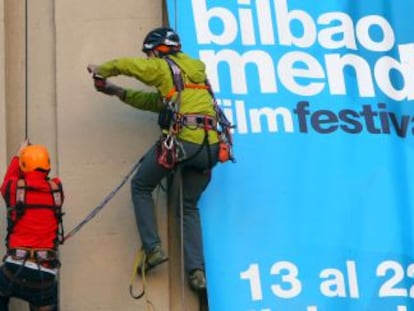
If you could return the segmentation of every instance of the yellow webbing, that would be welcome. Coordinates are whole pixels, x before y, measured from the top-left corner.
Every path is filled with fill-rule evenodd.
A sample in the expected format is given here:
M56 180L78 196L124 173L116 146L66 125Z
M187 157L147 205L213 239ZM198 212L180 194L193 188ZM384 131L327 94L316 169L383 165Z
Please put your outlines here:
M131 297L135 299L139 299L145 296L145 301L147 305L147 311L156 311L152 303L148 298L146 294L146 284L147 286L146 277L146 254L143 249L139 249L136 254L133 266L133 270L131 275L130 286L130 293ZM142 289L139 293L135 295L133 289L135 281L141 275L142 283ZM138 269L140 269L141 273L138 273Z

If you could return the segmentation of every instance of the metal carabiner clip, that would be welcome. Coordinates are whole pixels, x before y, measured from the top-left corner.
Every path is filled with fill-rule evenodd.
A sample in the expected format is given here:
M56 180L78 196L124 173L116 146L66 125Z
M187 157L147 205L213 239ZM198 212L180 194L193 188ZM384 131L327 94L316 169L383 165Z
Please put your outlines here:
M173 148L174 144L174 137L170 135L167 135L167 136L163 142L163 144L166 149L171 150Z

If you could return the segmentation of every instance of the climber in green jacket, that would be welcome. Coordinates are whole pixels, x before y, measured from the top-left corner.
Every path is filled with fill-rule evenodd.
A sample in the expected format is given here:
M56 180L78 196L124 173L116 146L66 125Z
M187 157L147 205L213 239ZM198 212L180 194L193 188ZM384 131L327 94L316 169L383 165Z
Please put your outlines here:
M210 181L212 168L218 163L219 144L218 121L211 90L207 80L205 65L201 60L195 59L182 52L179 36L172 28L162 27L150 31L144 39L142 50L147 57L120 58L106 62L100 65L88 65L88 71L93 74L96 90L109 95L115 95L123 102L136 108L159 113L158 122L162 132L160 138L143 157L142 163L131 181L131 189L137 225L142 243L142 247L146 254L146 269L155 267L168 259L161 246L161 241L157 230L152 192L162 179L178 167L181 169L183 201L183 233L185 266L190 286L195 290L205 290L206 284L200 218L197 203ZM132 77L149 86L155 87L156 91L150 92L123 88L107 80L107 78L122 75Z

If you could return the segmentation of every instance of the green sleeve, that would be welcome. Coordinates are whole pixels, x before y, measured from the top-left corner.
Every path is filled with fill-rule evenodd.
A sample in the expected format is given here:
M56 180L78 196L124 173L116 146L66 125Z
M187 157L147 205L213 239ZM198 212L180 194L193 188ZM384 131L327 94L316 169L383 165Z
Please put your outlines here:
M170 73L167 65L160 59L152 58L154 59L140 58L118 58L120 59L111 60L104 63L98 66L98 74L106 78L113 76L122 75L133 77L150 86L158 86Z
M155 112L159 112L162 108L162 103L161 98L159 94L155 92L147 92L139 91L132 89L126 89L125 96L123 99L123 102L135 108L143 110Z

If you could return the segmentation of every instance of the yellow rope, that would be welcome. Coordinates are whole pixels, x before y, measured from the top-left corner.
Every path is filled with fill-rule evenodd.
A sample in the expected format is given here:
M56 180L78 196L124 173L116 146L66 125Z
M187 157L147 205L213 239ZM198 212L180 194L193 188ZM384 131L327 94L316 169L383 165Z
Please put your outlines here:
M131 297L135 299L139 299L145 296L145 301L147 305L147 311L156 311L152 303L148 298L146 292L147 281L146 280L146 254L143 249L139 249L135 257L132 274L131 273L130 287L130 291ZM134 283L138 276L141 276L142 280L142 289L136 296L133 292ZM139 274L138 269L140 272Z
M134 259L133 268L130 281L130 294L132 298L137 299L144 297L147 304L147 311L155 311L155 308L152 303L147 297L146 290L147 285L146 276L146 271L148 270L147 265L147 256L144 250L142 248L137 251ZM138 294L134 294L134 284L140 275L142 282L142 290ZM157 188L157 191L155 201L155 209L158 209L159 203L159 198L161 186L160 184Z

